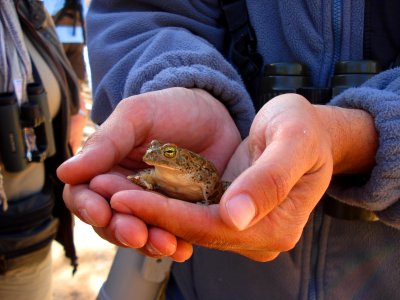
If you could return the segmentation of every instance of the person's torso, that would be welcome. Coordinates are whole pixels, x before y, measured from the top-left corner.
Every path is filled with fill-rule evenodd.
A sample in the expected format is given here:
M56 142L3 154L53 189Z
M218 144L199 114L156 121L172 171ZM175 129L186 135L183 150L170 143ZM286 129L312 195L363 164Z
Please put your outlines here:
M368 59L379 60L384 70L400 54L400 35L397 29L400 25L400 20L397 13L400 9L400 3L396 1L359 0L353 1L329 0L307 1L288 1L247 0L248 12L257 37L258 49L264 60L264 64L280 62L300 62L305 64L310 68L314 85L320 87L329 86L335 63L341 61Z
M45 180L45 170L43 161L42 162L28 164L26 168L20 172L7 172L3 166L4 186L5 192L9 201L12 201L34 193L38 192L43 188ZM59 85L54 75L45 61L29 40L25 37L26 44L31 58L37 69L46 92L51 117L54 118L59 111L61 98Z

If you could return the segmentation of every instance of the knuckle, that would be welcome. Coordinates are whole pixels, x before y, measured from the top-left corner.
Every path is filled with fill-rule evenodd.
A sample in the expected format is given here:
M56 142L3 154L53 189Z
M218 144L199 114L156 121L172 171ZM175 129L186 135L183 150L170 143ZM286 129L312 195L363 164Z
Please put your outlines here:
M270 176L270 178L276 188L275 190L276 192L276 198L280 200L285 198L288 192L289 186L289 177L290 177L288 173L282 169L281 168L279 172L272 172Z
M266 199L271 199L271 193L273 193L273 199L275 199L274 207L285 199L289 191L290 187L291 177L289 173L281 167L277 165L272 165L269 169L268 173L266 175L265 182L261 186L262 192Z
M257 213L260 217L268 213L279 205L287 196L289 192L291 187L290 174L278 166L272 166L268 168L268 172L263 171L263 177L253 178L252 181L256 183L253 186L251 191L249 191L256 203L257 209Z

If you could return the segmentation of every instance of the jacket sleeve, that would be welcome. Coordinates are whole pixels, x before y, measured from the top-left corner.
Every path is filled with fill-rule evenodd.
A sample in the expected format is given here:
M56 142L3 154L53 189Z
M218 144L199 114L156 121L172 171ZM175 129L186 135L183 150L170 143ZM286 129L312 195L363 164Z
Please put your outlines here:
M247 134L254 112L251 100L237 72L225 59L221 54L224 42L224 29L219 25L220 11L217 0L194 1L124 0L93 0L87 16L88 45L94 92L94 105L91 117L99 124L104 121L121 99L136 94L173 87L198 88L205 89L225 104L231 113L243 137Z
M375 157L376 163L371 173L368 178L363 184L355 186L334 178L328 192L332 196L350 205L358 206L376 212L381 221L387 224L400 229L400 113L400 68L394 68L381 73L375 76L360 87L348 89L333 99L330 104L349 108L353 108L365 110L373 116L376 128L379 135L379 146Z

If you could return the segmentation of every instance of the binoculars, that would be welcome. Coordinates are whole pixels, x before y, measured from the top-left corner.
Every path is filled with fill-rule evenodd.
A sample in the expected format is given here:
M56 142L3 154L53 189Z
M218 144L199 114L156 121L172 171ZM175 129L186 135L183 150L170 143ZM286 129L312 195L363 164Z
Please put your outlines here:
M344 61L338 62L335 66L333 75L331 78L331 87L327 88L320 88L312 87L310 73L308 69L304 64L298 63L282 63L270 64L265 66L260 88L260 95L255 104L257 111L268 101L274 97L286 93L296 93L302 95L313 104L325 104L332 98L348 88L359 86L373 76L381 71L381 67L377 62L369 60L363 60L361 61ZM325 213L335 218L350 220L359 220L374 221L378 219L375 213L358 207L349 206L334 199L325 194L323 197L323 208Z
M27 86L28 101L19 106L18 101L14 93L0 93L0 150L1 160L6 170L10 172L15 172L22 171L30 162L41 162L47 157L54 155L56 151L52 122L45 90L41 84L33 83Z
M302 95L308 99L312 104L324 104L344 90L350 87L357 87L373 76L381 71L381 67L377 62L370 60L362 60L358 61L341 61L335 64L334 73L331 79L331 88L318 88L312 87L312 84L309 70L306 65L297 62L291 63L275 63L264 66L263 75L261 79L259 97L254 101L257 111L268 101L274 97L286 93L297 93Z

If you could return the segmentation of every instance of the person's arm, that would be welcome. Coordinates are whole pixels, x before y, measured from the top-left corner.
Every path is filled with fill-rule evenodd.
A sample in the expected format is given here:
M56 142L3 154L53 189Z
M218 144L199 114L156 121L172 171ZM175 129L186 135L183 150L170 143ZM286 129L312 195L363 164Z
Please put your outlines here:
M378 138L378 145L375 157L375 163L371 172L367 172L362 184L356 185L348 177L345 181L341 176L334 177L330 186L328 193L334 197L350 205L358 206L375 212L382 222L400 229L400 141L400 68L395 68L384 72L374 77L359 88L348 89L332 100L330 104L347 108L353 108L363 110L372 116L373 123L376 129ZM342 174L348 174L348 172L336 172ZM359 149L359 153L363 153L363 149ZM364 150L369 149L366 144ZM353 125L350 121L349 126Z
M221 54L224 44L224 30L219 22L220 12L218 1L115 1L93 0L87 18L88 46L93 78L94 96L94 104L92 116L95 122L101 123L105 120L121 99L137 94L174 87L197 88L206 90L225 105L232 115L243 136L247 133L254 113L251 101L236 71L224 58Z

